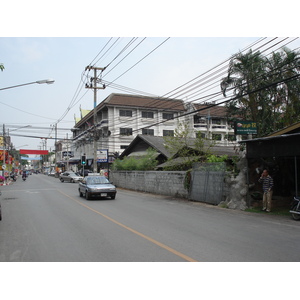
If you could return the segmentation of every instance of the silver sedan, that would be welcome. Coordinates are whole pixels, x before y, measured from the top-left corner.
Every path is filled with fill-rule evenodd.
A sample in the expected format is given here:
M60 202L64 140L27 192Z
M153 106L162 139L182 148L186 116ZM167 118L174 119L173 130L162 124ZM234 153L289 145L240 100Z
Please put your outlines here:
M80 197L86 196L85 197L88 201L92 196L105 197L110 197L111 199L115 199L117 191L116 192L116 187L111 183L109 181L106 177L102 176L96 176L90 175L86 177L80 182L79 181L79 185L78 189Z
M65 172L59 175L61 176L59 177L61 182L72 182L70 183L78 182L84 179L83 178L83 177L76 174L77 173L71 172L67 171L69 172Z

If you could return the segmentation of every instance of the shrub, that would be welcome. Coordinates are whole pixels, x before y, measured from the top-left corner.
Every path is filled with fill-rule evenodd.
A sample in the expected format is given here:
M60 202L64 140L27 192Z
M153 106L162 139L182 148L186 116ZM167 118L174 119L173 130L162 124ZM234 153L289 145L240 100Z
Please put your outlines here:
M113 164L112 167L113 170L130 170L128 171L136 170L145 171L150 170L154 170L158 162L157 162L156 158L157 154L155 150L151 148L148 148L147 153L147 154L138 158L130 157L126 157L123 159L116 159Z

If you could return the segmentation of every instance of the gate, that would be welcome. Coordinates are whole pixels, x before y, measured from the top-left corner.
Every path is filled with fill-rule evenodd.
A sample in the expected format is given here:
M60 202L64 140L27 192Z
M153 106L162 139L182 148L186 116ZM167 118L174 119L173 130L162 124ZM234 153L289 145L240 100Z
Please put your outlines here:
M225 163L221 162L219 163L197 163L193 165L193 169L191 173L191 179L190 198L191 200L204 202L217 205L222 201L223 191L224 179L226 168Z

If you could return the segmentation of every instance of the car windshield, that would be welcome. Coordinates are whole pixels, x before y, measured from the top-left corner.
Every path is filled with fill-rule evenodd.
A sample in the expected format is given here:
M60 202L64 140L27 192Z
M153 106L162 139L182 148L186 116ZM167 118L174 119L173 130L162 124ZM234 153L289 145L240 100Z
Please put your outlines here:
M77 174L73 172L69 172L69 176L79 176Z
M95 177L97 176L90 176L86 177L87 184L102 184L109 183L109 182L106 177L99 176Z

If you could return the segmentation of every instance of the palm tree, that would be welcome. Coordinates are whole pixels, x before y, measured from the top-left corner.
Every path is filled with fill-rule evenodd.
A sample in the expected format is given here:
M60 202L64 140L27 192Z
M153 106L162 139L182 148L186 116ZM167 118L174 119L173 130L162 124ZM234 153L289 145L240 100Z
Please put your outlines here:
M300 103L299 99L300 89L300 80L295 76L299 75L300 67L300 52L292 51L288 48L284 48L280 51L272 54L270 58L267 60L268 78L269 82L276 82L284 79L287 82L276 85L269 90L269 96L273 106L274 119L277 129L280 129L300 120L299 114L300 112ZM289 80L289 78L294 78L293 80Z
M261 121L262 111L265 106L264 100L264 91L260 91L255 93L252 92L263 86L264 78L266 77L265 62L265 58L258 52L253 53L251 49L248 53L244 54L240 53L232 58L229 64L228 74L227 77L223 78L221 82L221 89L225 97L229 88L231 88L235 100L231 101L227 106L229 113L234 114L238 114L242 118L246 120L251 120L258 123L258 125L262 126Z
M225 97L227 91L231 88L233 95L233 99L227 105L229 116L234 115L246 120L250 120L257 123L258 131L258 136L263 136L289 125L300 120L300 102L299 98L300 92L300 79L298 79L300 68L300 53L284 48L281 51L272 53L269 58L262 56L260 52L253 53L252 50L245 54L240 53L231 59L229 66L227 77L223 78L221 82L221 89ZM277 81L279 83L274 85Z

